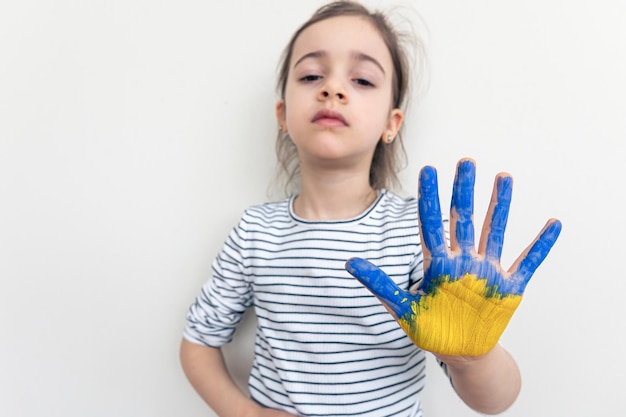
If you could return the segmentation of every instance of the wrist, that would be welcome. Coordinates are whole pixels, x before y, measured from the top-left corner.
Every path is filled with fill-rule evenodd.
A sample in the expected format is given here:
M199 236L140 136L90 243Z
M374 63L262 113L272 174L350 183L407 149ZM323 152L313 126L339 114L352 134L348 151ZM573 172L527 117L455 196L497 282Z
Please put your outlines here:
M450 371L454 371L463 372L478 367L482 367L496 358L504 351L498 343L496 346L486 353L478 356L462 356L450 355L434 354L439 360L446 364L446 365Z
M240 414L237 414L243 417L257 417L262 415L262 411L263 407L251 400L247 401L243 409L240 409Z

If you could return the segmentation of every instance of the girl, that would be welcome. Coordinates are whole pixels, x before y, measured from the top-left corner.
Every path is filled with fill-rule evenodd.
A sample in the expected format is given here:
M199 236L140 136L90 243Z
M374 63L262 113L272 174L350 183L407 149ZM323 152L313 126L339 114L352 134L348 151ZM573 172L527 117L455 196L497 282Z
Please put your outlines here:
M520 389L520 374L513 358L496 342L500 334L490 335L488 343L459 339L461 332L423 324L403 306L421 306L428 289L446 295L443 285L461 281L461 275L449 273L455 259L432 242L445 240L436 196L432 170L424 170L420 184L420 224L416 199L402 199L387 189L395 183L408 76L406 55L383 13L371 12L356 2L339 1L320 8L294 35L286 48L279 76L280 97L275 109L280 132L277 145L279 161L290 180L300 180L299 190L286 200L250 207L229 237L213 265L213 274L190 309L181 349L182 367L195 390L219 416L421 416L419 394L424 385L425 353L418 345L435 352L459 396L471 407L483 413L498 413L513 403ZM220 347L229 342L244 311L253 305L258 319L254 362L249 381L251 400L238 389L226 370ZM473 238L460 239L471 226L471 206L461 201L452 212L452 250L460 241L463 252L461 273L473 272L502 287L505 277L493 256L489 261L490 268L472 269L484 256L485 248L473 253ZM460 162L456 197L473 194L473 161ZM382 267L388 276L361 259L352 259L346 266L367 288L345 271L346 260L355 256L368 259ZM518 286L493 299L509 299L511 294L522 296ZM509 210L503 197L500 206L492 205L491 212ZM547 252L530 249L528 253L541 261ZM439 307L433 311L449 316L456 308ZM432 273L451 277L446 283L436 280ZM487 235L498 238L504 226L497 223L497 231ZM549 248L555 238L537 240ZM487 245L490 253L497 251L498 243ZM505 318L493 319L503 327L509 321ZM419 292L408 293L423 279ZM462 322L459 328L473 330ZM420 236L428 238L422 247ZM525 269L536 269L538 262Z

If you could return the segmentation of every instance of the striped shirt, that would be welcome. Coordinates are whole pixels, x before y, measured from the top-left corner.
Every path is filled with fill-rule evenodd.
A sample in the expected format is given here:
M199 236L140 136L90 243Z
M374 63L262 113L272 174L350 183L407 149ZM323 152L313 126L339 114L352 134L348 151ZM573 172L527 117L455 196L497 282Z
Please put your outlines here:
M297 217L293 211L293 198L249 208L227 239L221 252L213 263L213 275L189 310L184 336L190 342L218 348L231 340L237 325L247 307L254 306L258 322L255 345L255 356L249 380L251 397L265 407L282 409L298 416L413 417L422 416L418 393L424 388L425 368L425 353L415 346L377 299L343 268L346 260L354 256L367 259L380 267L404 290L413 287L422 277L422 257L417 220L417 204L414 198L405 199L382 189L377 200L363 214L350 220L334 221L308 221Z

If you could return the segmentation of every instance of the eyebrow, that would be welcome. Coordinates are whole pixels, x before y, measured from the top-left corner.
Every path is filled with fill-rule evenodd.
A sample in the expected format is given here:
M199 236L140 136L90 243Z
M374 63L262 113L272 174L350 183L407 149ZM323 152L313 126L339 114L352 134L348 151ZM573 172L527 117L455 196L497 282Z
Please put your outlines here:
M365 62L370 62L377 66L381 70L383 74L386 74L382 66L376 59L371 56L364 53L358 52L352 52L351 57L353 60ZM328 52L319 50L321 51L314 51L306 54L299 58L294 64L294 68L305 59L318 59L328 57Z

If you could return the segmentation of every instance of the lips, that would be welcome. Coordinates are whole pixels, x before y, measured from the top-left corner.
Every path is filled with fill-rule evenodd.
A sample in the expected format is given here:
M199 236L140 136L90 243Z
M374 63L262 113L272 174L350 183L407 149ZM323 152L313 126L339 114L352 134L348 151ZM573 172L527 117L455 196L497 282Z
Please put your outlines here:
M348 126L348 123L340 113L332 110L324 109L317 112L313 118L311 122L327 126Z

